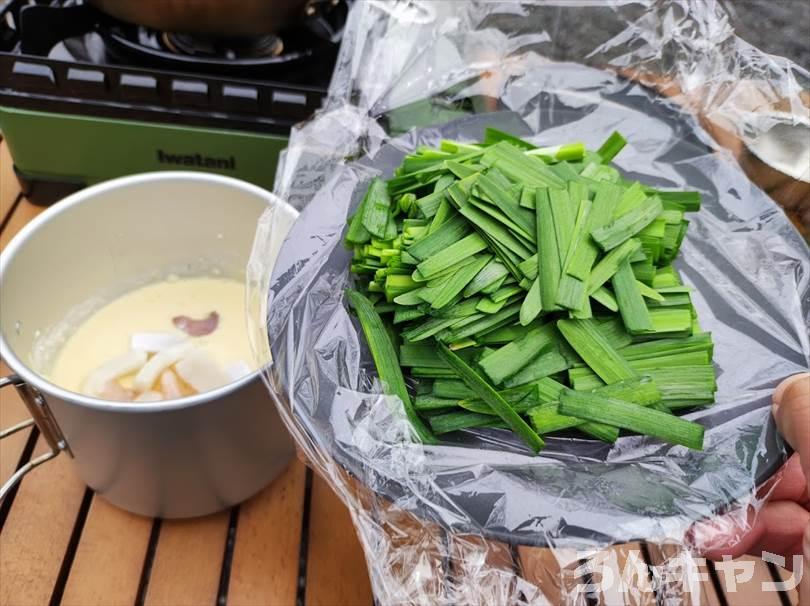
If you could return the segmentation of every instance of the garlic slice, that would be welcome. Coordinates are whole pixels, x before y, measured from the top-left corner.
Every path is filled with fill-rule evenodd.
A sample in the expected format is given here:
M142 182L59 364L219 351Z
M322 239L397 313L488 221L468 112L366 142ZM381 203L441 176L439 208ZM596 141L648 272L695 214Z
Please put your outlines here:
M150 390L143 393L137 396L134 401L137 402L155 402L163 400L163 395L159 392Z
M156 353L164 350L172 346L180 344L186 340L183 336L177 334L165 332L142 332L132 334L130 339L131 349L140 350L150 353Z
M212 357L204 351L199 349L187 351L176 363L175 370L181 378L198 392L208 391L225 385L231 382L229 376L223 371Z
M190 343L184 342L168 348L155 354L152 358L147 361L133 379L133 386L137 391L144 392L150 389L162 372L174 364L182 357L192 350L194 346Z
M130 374L139 370L147 363L147 353L143 351L132 350L126 353L110 360L90 373L85 382L82 390L87 394L96 397L101 397L107 383L114 381L120 377Z

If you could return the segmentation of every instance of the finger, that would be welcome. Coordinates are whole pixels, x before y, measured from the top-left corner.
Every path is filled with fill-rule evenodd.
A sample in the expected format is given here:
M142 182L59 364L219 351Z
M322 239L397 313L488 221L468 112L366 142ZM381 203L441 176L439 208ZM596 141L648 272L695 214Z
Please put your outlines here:
M799 604L808 604L810 601L810 524L808 524L805 530L803 541L803 573L799 589Z
M802 545L805 529L810 523L810 512L792 502L786 501L778 501L767 505L760 513L761 522L757 522L757 527L762 529L759 540L744 552L762 558L765 552L779 555L785 558L785 567L792 570L794 562L794 557L802 553Z
M695 529L695 544L703 546L702 552L710 559L720 559L725 555L737 557L747 553L761 557L764 551L781 555L786 558L786 564L792 564L792 556L801 552L803 535L810 522L810 512L795 503L787 501L776 501L766 505L755 517L750 513L746 522L738 517L724 516L710 524L708 528L704 526Z
M801 467L798 455L794 454L788 460L773 476L758 489L757 494L759 498L774 501L784 500L796 502L810 510L810 495L806 492L807 481Z
M806 478L810 478L810 372L791 377L778 386L774 394L773 414L779 431L798 454Z

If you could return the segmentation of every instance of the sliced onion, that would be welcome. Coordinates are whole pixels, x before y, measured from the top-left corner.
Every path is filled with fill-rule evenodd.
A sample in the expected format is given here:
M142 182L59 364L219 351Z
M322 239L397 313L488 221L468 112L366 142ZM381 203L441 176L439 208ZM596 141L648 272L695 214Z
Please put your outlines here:
M132 334L130 341L132 349L144 351L148 353L156 353L175 345L182 343L185 339L180 335L174 333L160 332L143 332Z
M175 370L181 378L198 392L208 391L227 384L232 381L207 352L199 349L187 351L176 363Z
M202 319L194 319L188 316L183 315L174 317L172 321L175 327L181 330L190 336L204 336L212 333L218 327L219 319L219 315L216 311L212 311L208 316Z
M155 402L160 401L164 399L163 395L159 392L150 390L140 394L135 398L134 402Z
M147 353L143 351L131 350L131 351L110 360L90 373L87 378L84 384L83 391L89 395L96 397L101 397L106 385L110 382L114 381L120 377L139 371L147 362Z
M101 391L97 396L103 399L114 401L131 401L136 397L136 393L132 390L124 388L118 381L113 380L107 382Z
M166 369L160 376L160 383L161 391L166 399L175 399L183 397L183 395L177 376L171 369Z
M150 389L162 372L174 364L187 353L195 348L190 342L184 342L159 352L146 362L134 378L133 385L137 391L144 392Z
M240 360L229 364L225 367L225 371L232 381L236 381L252 373L252 367L243 360Z

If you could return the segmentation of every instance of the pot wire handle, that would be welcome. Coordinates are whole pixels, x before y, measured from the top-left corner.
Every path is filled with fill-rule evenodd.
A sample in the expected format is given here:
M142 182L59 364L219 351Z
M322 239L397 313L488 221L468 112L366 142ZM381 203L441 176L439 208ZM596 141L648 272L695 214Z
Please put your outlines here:
M11 386L16 388L32 417L0 431L0 440L29 427L35 426L39 428L42 435L50 447L50 451L30 460L18 469L0 488L0 502L25 475L38 466L54 458L64 450L70 451L44 399L40 393L17 375L10 375L6 377L0 377L0 389Z

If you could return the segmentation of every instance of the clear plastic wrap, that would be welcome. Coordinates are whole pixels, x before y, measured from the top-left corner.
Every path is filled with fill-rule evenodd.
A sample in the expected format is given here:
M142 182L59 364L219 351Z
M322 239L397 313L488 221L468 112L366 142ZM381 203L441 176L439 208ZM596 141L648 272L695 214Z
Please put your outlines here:
M764 501L756 488L786 460L787 452L770 417L770 395L779 380L810 367L810 255L806 244L783 213L699 124L709 116L714 129L747 145L769 131L778 120L807 117L800 90L810 82L807 71L758 51L735 37L721 6L713 2L547 2L536 5L501 2L367 2L354 5L325 110L295 131L277 178L277 192L302 211L282 246L275 267L263 260L278 247L272 213L263 219L249 272L255 296L263 297L268 284L266 327L274 360L267 376L269 390L304 456L348 504L366 554L376 598L381 604L584 604L587 598L611 603L610 594L654 589L659 597L698 603L684 537L694 523L726 512L725 523L745 527ZM693 285L701 326L713 332L719 388L715 406L686 415L707 427L705 451L697 452L641 437L622 437L613 447L580 438L551 438L540 456L533 456L509 433L494 429L466 431L434 448L415 442L398 399L383 395L362 336L343 300L350 254L341 244L346 222L374 175L390 176L408 150L446 138L476 141L490 125L546 144L580 139L593 149L613 130L621 131L630 143L617 159L618 167L634 178L656 186L701 190L704 208L694 215L677 264L686 283ZM605 547L639 539L657 544L652 577L643 568L635 583L617 580L640 563L631 558L599 555Z

